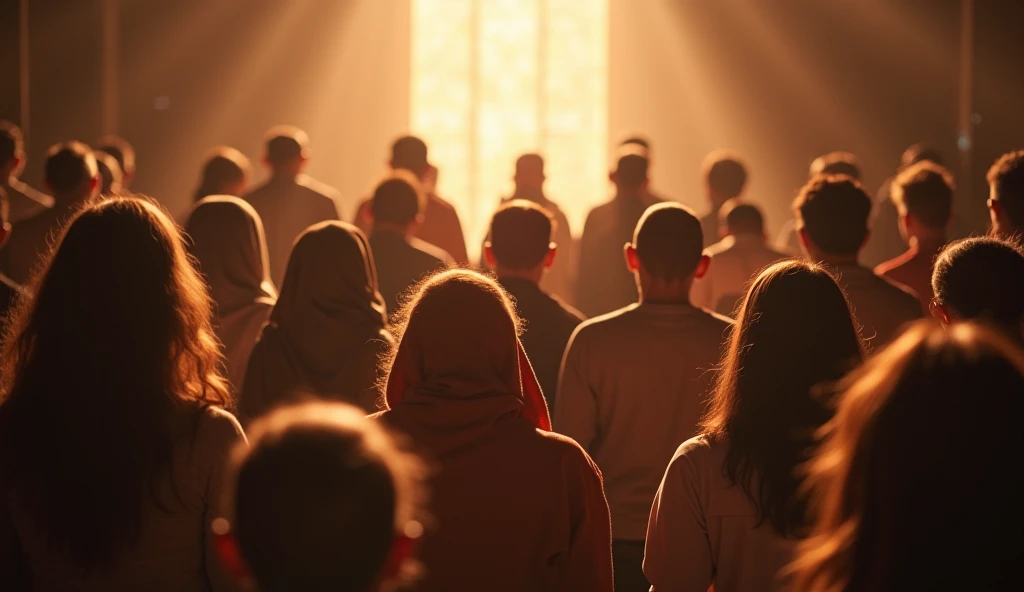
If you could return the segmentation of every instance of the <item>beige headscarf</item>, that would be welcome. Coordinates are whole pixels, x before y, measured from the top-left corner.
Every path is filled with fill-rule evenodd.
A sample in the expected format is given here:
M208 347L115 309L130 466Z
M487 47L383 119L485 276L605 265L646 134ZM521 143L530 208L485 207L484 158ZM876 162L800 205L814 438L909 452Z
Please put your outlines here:
M210 196L198 202L190 214L185 230L192 239L191 252L198 261L200 269L210 288L211 296L216 304L215 329L226 359L227 375L234 391L238 391L241 387L249 357L263 325L267 320L274 305L276 294L270 279L267 250L262 223L256 211L243 200L229 196Z
M376 410L379 357L390 347L392 339L386 328L385 306L378 290L375 266L368 241L358 229L347 223L328 221L311 226L297 239L288 262L280 297L251 357L239 405L239 415L247 421L302 393L352 402L369 412Z

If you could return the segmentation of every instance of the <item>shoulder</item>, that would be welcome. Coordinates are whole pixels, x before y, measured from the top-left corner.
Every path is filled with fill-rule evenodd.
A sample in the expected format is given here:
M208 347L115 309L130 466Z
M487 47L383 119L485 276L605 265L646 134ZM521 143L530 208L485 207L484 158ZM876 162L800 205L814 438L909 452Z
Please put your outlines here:
M427 197L428 201L428 206L435 208L435 209L444 211L453 215L456 215L456 208L449 202L435 193L429 193Z
M198 420L197 436L196 437L197 449L201 450L204 454L232 448L237 444L246 442L245 434L237 418L231 413L217 406L208 406L201 410Z
M558 456L564 466L571 466L582 472L600 476L600 471L596 464L581 446L571 438L558 433L535 429L536 433L540 439L541 446L550 453Z
M920 301L917 295L911 289L888 278L877 274L874 274L877 279L878 284L889 293L890 298L895 302L905 305L910 309L920 312Z
M436 260L437 263L446 265L453 260L452 256L442 249L430 243L414 237L410 237L408 244L416 250L423 254L425 259L429 257L432 260Z
M631 325L634 311L639 307L636 303L624 308L583 321L577 328L572 339L573 343L585 340L602 340L613 337L619 327Z
M707 472L708 467L720 466L725 454L725 445L711 440L705 436L701 435L693 437L679 446L668 466L668 473L678 475L695 475Z
M340 198L340 195L336 189L326 184L316 180L308 176L304 176L299 179L298 184L306 189L311 193L323 198L334 201Z
M587 320L585 315L575 308L568 304L557 295L553 294L547 294L548 298L559 308L562 314L567 320L571 320L577 324L581 323Z
M735 323L733 319L709 310L702 309L698 309L699 317L703 323L712 329L723 331L731 330Z

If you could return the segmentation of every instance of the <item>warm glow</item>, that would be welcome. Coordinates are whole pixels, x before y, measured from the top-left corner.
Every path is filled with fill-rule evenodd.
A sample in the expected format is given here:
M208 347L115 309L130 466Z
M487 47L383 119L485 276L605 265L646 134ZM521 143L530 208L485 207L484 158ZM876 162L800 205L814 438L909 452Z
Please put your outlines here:
M547 159L547 194L564 209L577 236L590 206L607 198L607 122L608 0L412 0L411 83L411 130L428 141L432 161L439 169L439 193L457 205L472 256L479 247L498 199L510 193L514 161L523 152L539 152Z

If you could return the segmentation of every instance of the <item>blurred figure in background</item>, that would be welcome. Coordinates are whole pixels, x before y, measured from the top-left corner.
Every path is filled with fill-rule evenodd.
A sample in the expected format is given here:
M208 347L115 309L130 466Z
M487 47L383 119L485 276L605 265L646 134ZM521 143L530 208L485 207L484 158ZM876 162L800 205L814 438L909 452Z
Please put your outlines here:
M990 188L990 196L988 202L992 231L996 235L1004 238L1019 237L1024 233L1024 150L1018 150L1003 155L988 171L987 178Z
M502 206L514 200L524 200L537 204L550 214L553 220L554 234L553 239L558 247L558 255L541 279L540 288L545 292L569 302L575 297L575 275L577 267L574 241L567 218L557 204L548 199L543 190L545 179L543 158L537 154L524 154L517 159L514 178L515 188L513 195L500 201ZM481 269L485 271L493 270L493 266L486 257L481 256Z
M809 179L819 175L841 175L849 177L857 181L861 181L861 171L855 155L849 152L836 151L819 156L812 162L809 168ZM797 225L797 219L794 217L783 224L776 241L776 249L792 256L803 256Z
M425 536L423 549L424 581L417 589L427 592L475 590L550 592L571 590L605 592L613 590L609 514L598 469L584 451L569 438L552 433L547 407L531 366L517 336L520 323L507 293L493 280L473 271L451 270L435 275L422 284L400 316L406 322L392 359L386 388L387 409L379 418L406 436L438 468L430 481L431 511L439 527Z
M584 319L582 314L567 305L557 295L550 295L542 289L543 279L561 254L560 245L553 241L553 227L558 224L545 209L528 200L514 200L505 203L492 218L488 241L484 245L484 258L495 271L499 282L513 298L517 311L525 323L525 330L521 337L522 342L550 408L554 406L559 370L566 346L574 330Z
M423 217L413 236L450 254L458 264L466 266L469 262L465 240L458 214L453 206L435 193L438 170L428 162L428 148L422 139L413 136L402 136L393 143L391 155L388 165L393 171L407 171L415 177L424 189L425 201L422 213ZM356 209L355 224L368 234L372 223L371 207L372 197L363 200Z
M121 183L123 191L129 191L136 175L136 156L135 151L131 144L124 139L120 137L112 135L108 135L99 139L96 144L96 150L110 155L116 160L120 167L122 175Z
M321 398L350 402L370 414L379 408L379 357L391 347L392 339L387 327L384 303L378 291L373 256L367 240L358 229L346 223L331 221L312 226L296 241L275 306L251 354L239 402L239 415L245 425L275 407L305 394Z
M793 205L798 221L798 230L803 248L809 260L822 263L833 272L850 302L855 318L862 330L862 337L872 350L893 341L905 324L924 315L916 294L909 289L879 276L859 263L859 254L869 236L868 226L872 205L871 200L858 182L850 177L822 175L814 178L802 188Z
M191 239L190 251L198 263L215 305L214 328L225 358L226 376L234 393L240 391L245 375L249 357L264 324L268 320L276 299L276 292L270 279L267 249L261 220L249 204L233 196L211 196L203 199L191 211L185 229Z
M990 237L976 237L953 242L940 253L934 265L932 280L934 299L931 304L932 314L945 325L964 320L988 323L1002 330L1013 339L1024 342L1024 249L1017 243Z
M52 236L57 233L77 209L97 196L100 185L100 177L95 157L90 149L79 141L53 145L48 151L44 172L47 187L53 194L55 206L44 210L38 214L17 224L9 242L0 253L4 272L15 282L22 284L27 282L40 261L49 255Z
M96 150L94 154L101 179L101 183L99 191L99 195L109 197L118 196L122 194L122 174L120 166L114 157L107 153Z
M722 362L709 409L702 422L700 434L681 445L668 467L651 510L643 569L656 592L706 592L712 585L716 592L771 592L785 588L776 575L792 559L795 542L805 535L812 517L805 494L800 489L800 468L814 450L816 432L831 419L834 400L826 387L862 361L862 346L844 294L829 273L818 265L794 261L773 264L755 279L745 299Z
M1013 589L1019 581L1019 567L1024 559L1024 515L1020 507L1024 486L1016 467L1024 451L1024 434L1019 425L1024 410L1024 359L1019 349L1005 338L972 325L958 325L949 331L921 322L847 379L835 418L828 426L824 444L809 466L808 484L814 488L817 517L812 536L800 545L800 555L793 567L796 591L997 590Z
M650 178L650 171L652 163L652 150L650 140L643 136L635 135L624 138L620 143L618 149L618 157L628 154L637 154L647 159L648 163L648 175ZM645 196L644 200L648 206L667 201L664 197L655 192L651 187L651 183L644 190Z
M199 185L194 194L194 201L197 202L208 196L217 195L242 196L248 184L248 179L251 169L249 159L236 149L230 147L222 146L213 150L204 162Z
M720 210L724 203L731 199L741 197L746 187L748 180L748 172L746 167L739 157L726 151L716 151L706 157L703 166L706 196L710 206L710 211L700 219L706 247L716 242L719 237L719 226Z
M401 298L409 288L431 273L455 264L451 255L439 248L415 237L417 227L423 220L425 197L418 184L418 180L407 171L398 170L377 186L371 201L371 217L372 231L368 237L374 254L381 292L390 315L396 313L402 305Z
M900 256L878 265L874 273L915 290L922 303L923 310L927 311L933 296L931 281L934 260L947 242L947 233L952 217L952 208L955 188L951 174L940 166L929 161L923 161L902 170L894 180L890 196L899 213L899 227L910 248Z
M786 254L776 251L769 246L765 235L763 214L758 206L735 199L725 202L720 211L720 233L722 240L704 251L712 260L704 276L695 280L691 292L691 301L694 306L706 308L723 315L732 316L736 311L749 283L762 269L779 260L790 258Z
M646 193L648 162L644 156L631 153L620 157L610 177L616 188L616 194L613 199L593 208L588 215L580 242L579 271L577 277L576 306L589 318L608 313L635 302L637 298L637 289L635 281L628 269L622 263L624 245L631 240L637 223L649 205Z
M426 496L422 483L424 471L418 458L402 450L380 423L365 418L360 410L340 403L309 403L281 409L254 424L250 429L251 447L239 446L234 455L233 495L229 499L228 521L214 522L221 535L230 524L230 556L262 592L384 592L396 589L414 570L415 548L422 533L420 505Z
M0 120L0 189L4 190L8 196L10 211L8 221L14 224L36 215L53 206L53 198L38 191L17 179L25 167L26 159L23 137L20 129L10 121Z
M267 131L264 163L270 171L270 178L262 185L243 196L256 210L264 224L271 267L271 277L275 285L282 285L293 243L309 227L322 221L340 220L337 191L333 188L318 182L302 173L310 158L309 139L305 132L293 126L279 126Z
M226 409L232 400L220 372L221 358L210 322L212 311L204 283L191 265L180 234L169 216L148 200L119 198L86 206L70 222L31 288L34 297L21 305L6 334L0 370L0 578L6 590L135 590L194 592L234 590L232 581L220 567L209 530L211 518L223 514L226 463L231 450L246 441L240 425ZM19 575L31 579L26 587L19 585Z
M0 335L4 330L6 326L9 312L25 294L23 287L2 273L0 273ZM6 192L0 187L0 250L4 247L10 237L12 229L8 216L9 204Z
M645 592L649 586L642 571L644 541L651 503L665 468L677 446L696 433L724 341L732 322L690 305L689 296L694 278L705 274L709 261L702 253L703 240L700 222L690 210L672 202L651 206L636 226L634 237L626 252L628 267L639 287L639 301L611 314L586 321L573 334L563 362L554 414L554 429L576 440L595 459L605 478L613 525L616 591Z

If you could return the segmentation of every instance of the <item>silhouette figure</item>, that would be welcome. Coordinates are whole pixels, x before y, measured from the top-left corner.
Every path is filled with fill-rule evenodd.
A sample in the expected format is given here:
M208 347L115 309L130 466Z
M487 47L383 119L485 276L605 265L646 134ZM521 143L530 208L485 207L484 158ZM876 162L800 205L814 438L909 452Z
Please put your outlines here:
M703 169L706 195L710 206L710 211L701 218L701 223L706 247L714 243L718 236L720 209L728 200L742 196L748 180L748 173L745 165L737 156L724 151L710 153L705 159Z
M10 208L9 221L14 224L34 216L53 206L53 198L34 189L18 179L26 163L23 138L20 129L10 121L0 120L0 186L7 194Z
M120 166L114 157L107 153L99 151L94 151L98 169L101 179L99 194L106 197L114 197L119 196L123 193L122 182L123 177Z
M1017 150L1003 155L988 171L987 178L990 188L990 196L988 204L993 233L1004 238L1021 235L1024 231L1024 150Z
M131 144L124 139L120 137L112 135L108 135L101 138L97 141L97 151L108 154L116 160L121 170L122 176L122 189L127 192L130 188L135 178L136 172L136 156L135 151Z
M207 158L204 164L199 185L194 194L194 200L198 202L207 196L218 195L241 196L245 190L250 169L249 160L239 151L230 147L217 147Z
M809 167L809 179L821 175L843 175L858 181L862 179L861 170L855 155L848 152L837 151L824 154L816 158ZM793 256L803 255L799 237L797 219L793 218L784 223L776 241L776 247L779 251L787 253Z

